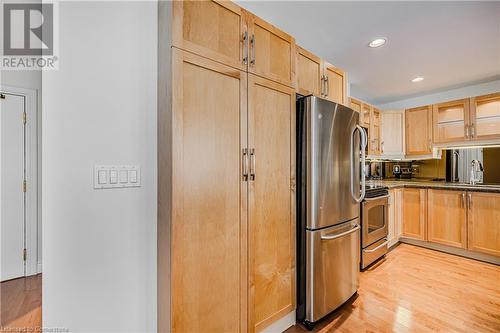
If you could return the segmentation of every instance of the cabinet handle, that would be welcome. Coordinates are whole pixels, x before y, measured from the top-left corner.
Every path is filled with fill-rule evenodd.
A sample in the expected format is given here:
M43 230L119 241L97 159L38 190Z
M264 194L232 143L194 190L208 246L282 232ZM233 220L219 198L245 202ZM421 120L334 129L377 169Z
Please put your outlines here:
M242 61L244 65L247 65L248 63L248 33L246 30L243 34L242 40L243 44L243 57Z
M475 126L473 123L471 126L471 137L474 138L475 136Z
M469 138L469 126L466 126L466 138Z
M253 148L249 150L250 154L250 180L253 181L255 180L256 176L255 172L256 168L255 149Z
M464 208L466 207L466 197L465 199L466 195L465 192L463 193L462 194L461 207Z
M251 65L255 66L256 62L256 55L255 51L256 45L256 39L254 34L253 33L250 39L251 53L252 54L250 62Z
M322 75L322 96L326 97L326 76L324 75Z
M243 179L244 181L248 181L248 149L246 148L245 147L242 151L243 154L242 155L243 173Z
M325 96L328 96L329 94L329 80L327 75L325 75Z
M471 210L473 201L472 199L472 195L470 192L468 195L469 206L468 204L469 208L469 210Z
M381 148L381 152L384 153L384 141L381 141L381 145L380 143Z
M323 84L324 76L322 75L320 79L320 94L322 97L324 93Z

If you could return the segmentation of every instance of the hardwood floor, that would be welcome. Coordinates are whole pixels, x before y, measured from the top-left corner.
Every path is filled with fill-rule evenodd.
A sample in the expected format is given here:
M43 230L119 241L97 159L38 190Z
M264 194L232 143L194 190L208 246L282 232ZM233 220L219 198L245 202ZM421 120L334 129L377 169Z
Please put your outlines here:
M386 259L367 271L361 273L359 292L344 305L316 325L314 332L468 332L500 332L500 267L494 265L405 244L401 244L388 254ZM287 333L308 332L303 326L296 325L285 332Z
M41 325L41 299L42 294L41 281L42 281L41 274L33 276L8 281L0 283L0 328L1 332L16 332L20 331L31 332L38 332Z

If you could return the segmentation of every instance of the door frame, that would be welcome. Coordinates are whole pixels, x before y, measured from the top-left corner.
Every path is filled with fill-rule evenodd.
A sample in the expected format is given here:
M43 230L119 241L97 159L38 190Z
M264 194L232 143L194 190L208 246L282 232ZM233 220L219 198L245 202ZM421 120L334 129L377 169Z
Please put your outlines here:
M4 85L0 85L0 91L6 94L20 96L24 98L27 118L25 133L26 157L25 155L27 188L25 198L25 246L27 253L27 259L25 263L25 276L35 275L42 272L41 264L38 263L38 232L42 232L38 228L38 223L39 219L38 212L39 203L38 180L38 116L38 98L39 92L35 89L30 89Z

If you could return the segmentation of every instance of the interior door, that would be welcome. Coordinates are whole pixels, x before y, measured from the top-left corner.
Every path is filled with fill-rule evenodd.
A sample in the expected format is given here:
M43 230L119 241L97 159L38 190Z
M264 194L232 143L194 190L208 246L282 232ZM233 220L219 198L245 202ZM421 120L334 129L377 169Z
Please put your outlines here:
M249 331L259 331L294 310L295 304L295 197L294 191L295 173L295 93L293 89L253 75L249 75L249 87L248 92L250 164L249 219Z
M23 119L23 114L25 110L25 97L2 93L2 98L0 102L0 134L1 156L1 174L0 183L1 187L0 202L1 225L0 229L1 241L1 281L17 278L25 275L25 263L23 253L25 246L25 193L22 188L25 177L25 125Z
M176 87L173 91L172 136L172 190L174 199L172 203L172 284L172 332L246 332L246 307L241 305L247 303L247 251L246 244L247 230L246 221L247 183L242 174L242 147L246 147L247 109L247 73L189 53L173 49L173 81Z

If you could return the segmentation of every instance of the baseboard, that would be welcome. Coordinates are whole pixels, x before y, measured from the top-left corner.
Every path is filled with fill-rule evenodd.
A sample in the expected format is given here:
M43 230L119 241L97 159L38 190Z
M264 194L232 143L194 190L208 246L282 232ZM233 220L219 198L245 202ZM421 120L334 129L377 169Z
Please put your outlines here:
M43 273L42 272L42 264L43 263L39 262L37 264L37 274Z
M283 332L292 326L295 325L296 321L296 311L294 310L285 316L264 329L259 333L281 333Z
M467 258L481 261L497 265L500 265L500 257L497 257L485 254L470 251L466 250L445 245L438 244L425 241L411 239L402 237L399 242L414 245L434 250L460 256Z

